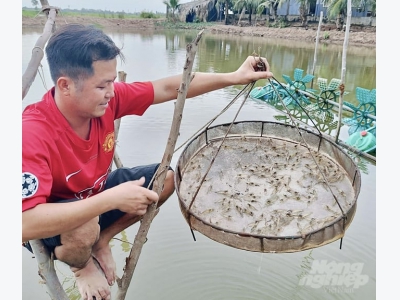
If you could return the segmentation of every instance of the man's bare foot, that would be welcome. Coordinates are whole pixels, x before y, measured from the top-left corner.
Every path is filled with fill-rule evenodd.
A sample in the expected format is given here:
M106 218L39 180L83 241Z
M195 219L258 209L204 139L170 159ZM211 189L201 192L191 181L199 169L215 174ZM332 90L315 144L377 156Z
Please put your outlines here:
M109 285L111 286L115 283L116 277L116 265L112 255L111 249L108 243L104 246L103 246L99 243L98 243L93 246L92 251L92 256L97 260L103 271L107 280Z
M92 256L85 267L81 269L71 267L71 270L74 272L78 289L81 295L83 300L94 300L92 299L101 300L111 300L111 291L106 279L102 273L94 263Z

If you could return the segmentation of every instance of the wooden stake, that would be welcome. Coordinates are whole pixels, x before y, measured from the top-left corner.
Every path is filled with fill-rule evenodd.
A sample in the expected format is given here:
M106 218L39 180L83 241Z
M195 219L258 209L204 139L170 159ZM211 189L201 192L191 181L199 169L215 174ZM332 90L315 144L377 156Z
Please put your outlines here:
M119 131L121 120L121 118L120 118L114 121L114 139L115 143L114 147L115 147L113 159L115 164L117 168L119 168L123 167L122 161L121 160L118 154L116 149ZM118 73L119 81L122 82L126 82L127 73L126 73L123 71L119 71Z
M201 30L193 42L187 45L187 49L186 61L183 72L181 85L178 91L178 95L175 107L174 114L169 137L167 143L166 149L159 168L156 173L153 189L159 195L161 194L162 188L168 168L170 165L176 143L179 133L180 124L182 119L183 110L189 85L193 77L191 72L197 48L198 43L204 30ZM156 213L157 202L147 208L148 209L142 220L136 236L129 256L126 260L126 264L124 269L124 273L121 279L117 278L118 290L116 300L124 300L134 271L138 261L143 245L145 242L150 225Z
M318 27L316 38L315 48L314 53L314 58L313 60L312 73L310 74L314 75L315 71L315 68L317 60L317 50L319 42L319 38L320 28L322 23L323 17L323 11L320 12L320 17ZM313 78L311 82L311 88L313 88L314 78Z
M344 41L343 46L342 60L342 64L341 83L339 87L340 93L339 102L338 121L337 130L335 138L335 142L337 143L338 142L341 126L342 121L343 101L343 97L345 88L345 84L346 62L346 57L347 49L349 41L349 34L351 22L351 13L352 11L351 0L347 0L347 13L346 28Z
M38 39L32 51L32 56L24 73L22 77L22 100L24 99L37 74L41 61L44 56L44 49L47 42L54 30L55 23L55 19L58 11L54 8L50 8L48 12L46 9L48 16L42 35ZM41 0L42 6L42 10L49 7L47 0Z

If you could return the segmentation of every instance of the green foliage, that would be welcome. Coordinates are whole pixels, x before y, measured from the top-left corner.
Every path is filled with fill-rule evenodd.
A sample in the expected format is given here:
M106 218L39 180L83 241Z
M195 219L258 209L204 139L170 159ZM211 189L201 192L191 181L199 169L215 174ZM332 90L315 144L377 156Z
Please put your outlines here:
M22 16L25 17L35 17L39 12L39 10L22 10Z
M142 11L140 14L140 18L157 18L159 17L155 14L151 12Z
M167 7L168 12L172 12L172 18L174 18L175 14L175 12L178 8L180 4L179 1L180 0L164 0L163 2ZM169 17L168 13L167 16L168 17Z
M282 28L289 27L289 24L284 16L281 16L278 18L277 27Z
M200 30L205 28L208 26L216 25L215 24L211 22L205 22L189 23L177 21L176 22L168 20L164 21L158 21L156 24L157 26L162 27L166 29L176 29L195 30Z
M148 12L136 13L127 13L123 11L119 12L101 10L83 9L79 10L73 9L66 9L60 11L60 16L73 16L88 17L105 18L116 19L114 18L123 19L148 18L160 18L165 17L165 14L159 13ZM24 7L22 10L22 16L27 17L36 17L40 13L40 9L28 8Z
M325 40L329 39L330 36L328 32L324 32L323 37L324 41Z

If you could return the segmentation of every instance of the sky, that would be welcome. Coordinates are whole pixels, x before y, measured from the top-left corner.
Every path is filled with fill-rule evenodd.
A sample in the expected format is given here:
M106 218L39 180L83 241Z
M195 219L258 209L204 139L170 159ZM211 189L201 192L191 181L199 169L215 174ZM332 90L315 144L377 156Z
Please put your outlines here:
M55 6L64 9L70 8L71 9L80 9L84 8L91 9L97 9L113 11L123 11L127 13L132 13L145 11L150 12L165 12L165 5L163 4L163 0L96 0L48 0L48 2L51 6ZM22 0L22 7L33 7L31 0ZM186 3L192 0L180 0L179 3ZM40 0L38 0L39 4L39 7L41 7Z

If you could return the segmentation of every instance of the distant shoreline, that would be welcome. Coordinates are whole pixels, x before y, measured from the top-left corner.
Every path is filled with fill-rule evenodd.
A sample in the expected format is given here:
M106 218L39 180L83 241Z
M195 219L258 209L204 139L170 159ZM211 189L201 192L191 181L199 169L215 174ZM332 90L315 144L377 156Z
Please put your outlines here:
M317 23L310 24L307 29L299 26L294 26L283 28L275 28L263 26L246 26L226 25L214 22L209 24L208 23L203 26L204 30L214 34L222 34L250 36L254 36L292 40L298 40L315 42L317 33ZM168 24L168 28L172 27L178 29L199 29L194 26L202 27L202 24L188 23L180 23L174 24L166 23L164 19L133 19L129 18L125 19L114 18L72 16L67 16L59 15L56 20L56 24L78 23L97 26L104 29L119 28L127 29L131 30L152 31L164 29L166 24ZM349 44L357 46L376 47L376 32L375 27L365 27L361 29L357 26L353 31L350 27ZM324 25L320 30L319 38L322 43L344 44L345 32L337 30L331 26ZM45 16L40 16L34 17L36 18L23 16L22 19L22 27L44 27L47 20Z

